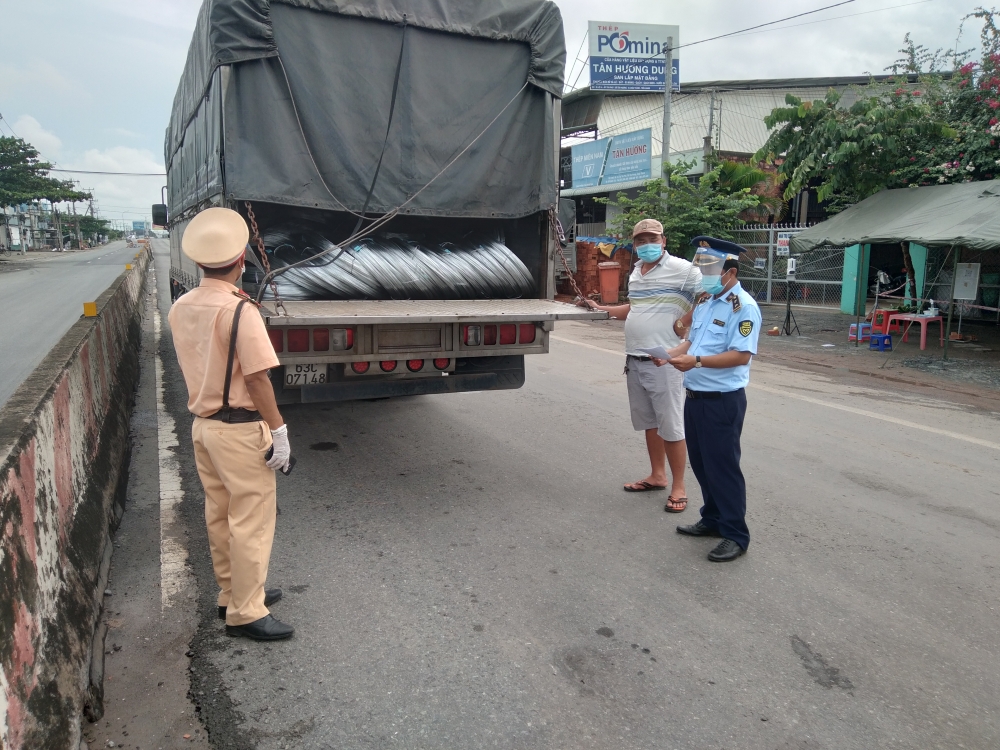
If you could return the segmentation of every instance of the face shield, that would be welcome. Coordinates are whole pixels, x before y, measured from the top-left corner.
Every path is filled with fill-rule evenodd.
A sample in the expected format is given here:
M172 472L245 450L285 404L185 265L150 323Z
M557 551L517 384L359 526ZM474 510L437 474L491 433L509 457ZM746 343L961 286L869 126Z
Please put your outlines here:
M729 259L735 259L739 256L709 247L698 247L693 262L702 273L703 285L704 290L710 294L718 294L725 288L720 278L724 272L724 264Z
M703 276L721 276L723 272L723 266L729 254L709 247L698 247L693 262L696 267L700 270Z

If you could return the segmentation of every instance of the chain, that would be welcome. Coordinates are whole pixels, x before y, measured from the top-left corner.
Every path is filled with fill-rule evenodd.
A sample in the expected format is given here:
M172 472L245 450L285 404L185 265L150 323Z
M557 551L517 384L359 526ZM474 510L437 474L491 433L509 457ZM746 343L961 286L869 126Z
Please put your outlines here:
M572 273L563 250L562 244L565 240L565 234L554 208L550 208L549 213L550 225L553 231L553 238L556 243L556 249L558 253L570 284L579 299L586 300L585 296L578 286Z
M262 238L259 232L255 216L250 201L245 201L248 217L250 221L253 237L256 243L258 251L265 269L265 274L269 274L271 270ZM279 296L276 283L272 277L270 285L275 301L275 311L287 316L287 312Z

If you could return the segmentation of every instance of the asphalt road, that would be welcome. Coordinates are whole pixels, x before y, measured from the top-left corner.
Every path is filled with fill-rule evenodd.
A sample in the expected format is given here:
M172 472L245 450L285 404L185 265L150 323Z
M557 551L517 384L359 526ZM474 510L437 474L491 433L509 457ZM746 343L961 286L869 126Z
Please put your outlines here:
M12 255L16 261L0 264L0 298L4 306L4 323L0 330L0 406L7 400L81 315L83 302L94 301L124 270L124 266L138 251L128 248L123 240L87 251L62 254L30 254L27 261Z
M642 438L629 425L619 330L585 324L558 326L548 355L528 358L527 384L521 390L284 408L298 465L290 478L279 477L280 516L268 583L286 591L272 612L298 628L292 641L267 645L226 637L214 613L215 597L183 394L167 330L161 343L164 406L177 421L189 560L196 582L200 622L191 644L191 691L215 748L540 748L746 749L994 748L1000 746L1000 657L996 645L1000 512L998 414L905 390L755 362L743 444L752 540L748 555L729 565L712 564L704 557L714 542L678 536L673 526L696 521L700 494L692 476L688 512L664 514L664 493L625 495L620 486L646 473ZM110 633L126 649L109 657L109 669L144 669L142 640ZM161 312L166 312L165 265L158 259ZM123 742L109 722L107 739Z

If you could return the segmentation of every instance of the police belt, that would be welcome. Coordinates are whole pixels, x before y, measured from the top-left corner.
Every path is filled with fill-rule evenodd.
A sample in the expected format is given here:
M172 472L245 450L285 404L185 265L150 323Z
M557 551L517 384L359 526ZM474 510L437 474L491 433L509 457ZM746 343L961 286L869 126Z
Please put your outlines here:
M258 422L263 420L262 416L258 411L254 411L242 408L225 407L217 412L204 418L208 419L230 423L243 423Z
M686 389L687 398L694 399L719 399L731 393L737 393L743 390L742 388L732 391L722 392L716 391L712 392L706 391L695 391L688 389Z
M259 412L239 407L230 407L229 400L239 323L242 310L248 300L244 299L239 302L235 311L232 323L222 401L223 405L221 410L205 418L230 423L246 423L262 421L263 419Z

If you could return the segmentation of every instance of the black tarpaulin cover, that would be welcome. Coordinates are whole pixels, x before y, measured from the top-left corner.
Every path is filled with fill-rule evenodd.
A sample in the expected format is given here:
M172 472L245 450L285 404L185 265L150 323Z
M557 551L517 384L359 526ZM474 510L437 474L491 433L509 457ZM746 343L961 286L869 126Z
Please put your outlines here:
M820 247L846 247L858 244L881 244L911 242L924 246L959 246L975 250L1000 250L1000 181L992 180L957 184L884 190L854 205L828 220L809 228L792 238L790 244L792 252L804 252Z
M338 210L361 211L381 151L406 17L405 43L397 99L385 155L369 211L391 211L424 186L510 103L481 139L408 207L410 214L506 218L525 216L555 205L556 122L553 104L562 92L565 52L561 17L556 6L546 0L261 0L206 0L201 10L164 141L174 215L222 191L223 173L228 197ZM319 180L313 158L330 190Z

